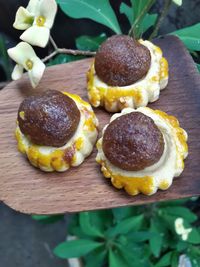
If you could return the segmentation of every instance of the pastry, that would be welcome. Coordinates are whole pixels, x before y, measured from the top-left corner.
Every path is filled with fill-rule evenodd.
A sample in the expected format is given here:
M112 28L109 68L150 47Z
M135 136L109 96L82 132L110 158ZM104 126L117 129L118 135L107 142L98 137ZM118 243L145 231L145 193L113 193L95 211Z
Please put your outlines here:
M95 59L90 68L87 74L88 86L88 94L90 102L94 107L103 106L108 112L116 112L128 107L135 108L146 106L150 102L154 102L159 98L160 90L164 89L168 82L168 62L162 55L162 51L160 48L149 41L140 40L136 40L128 36L122 35L114 35L106 40L101 46L95 57Z
M97 143L98 154L96 160L100 165L104 176L111 179L113 186L119 189L123 188L131 195L138 195L140 192L146 195L152 195L159 189L166 190L171 186L173 179L181 174L184 168L184 160L188 154L187 139L187 133L179 126L179 122L176 118L158 110L154 110L146 107L141 107L137 109L127 108L120 113L113 114L109 124L104 128L102 136Z
M65 171L71 167L80 165L84 160L92 151L97 138L98 133L97 129L98 125L98 121L90 105L78 96L64 92L62 93L55 90L48 90L43 93L26 98L21 104L19 108L18 115L16 133L16 137L18 144L18 148L21 153L26 154L31 164L36 167L46 172L57 171L61 172Z

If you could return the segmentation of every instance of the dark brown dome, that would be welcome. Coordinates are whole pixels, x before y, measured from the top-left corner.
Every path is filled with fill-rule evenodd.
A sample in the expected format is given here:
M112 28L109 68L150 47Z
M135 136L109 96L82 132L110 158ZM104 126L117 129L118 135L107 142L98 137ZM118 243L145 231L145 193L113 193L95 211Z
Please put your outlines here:
M149 117L139 112L134 112L127 114L123 115L111 122L105 131L103 138L103 150L108 160L114 165L124 170L131 171L138 171L150 166L158 162L162 155L164 150L164 143L163 136L161 132L155 124L153 120Z
M111 86L127 86L132 84L144 77L148 71L150 67L151 60L151 56L148 48L141 44L136 40L128 36L122 35L115 35L105 41L101 46L95 57L95 68L97 75L102 81Z
M31 96L25 99L22 103L19 108L18 115L18 120L20 129L24 135L28 136L34 144L48 146L60 147L66 144L75 132L78 126L80 119L80 112L75 103L71 98L58 91L54 90L49 90L35 96Z

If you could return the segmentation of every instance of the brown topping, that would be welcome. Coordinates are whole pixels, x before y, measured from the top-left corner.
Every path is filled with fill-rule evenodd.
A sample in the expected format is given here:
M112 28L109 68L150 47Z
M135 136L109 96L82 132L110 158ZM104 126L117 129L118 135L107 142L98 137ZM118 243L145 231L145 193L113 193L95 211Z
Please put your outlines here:
M142 45L136 40L128 36L122 35L114 35L102 44L99 50L96 55L95 60L95 69L98 77L107 84L113 86L125 86L130 85L134 83L145 76L148 71L150 67L151 60L151 56L149 51L146 47Z
M70 147L66 149L63 157L64 161L68 164L71 164L73 160L75 153L75 147L73 146L71 147Z
M113 121L109 125L106 129L103 138L103 150L108 160L114 165L124 170L131 171L136 171L141 170L158 162L162 155L164 150L164 143L163 136L161 132L155 124L153 120L149 117L139 112L133 112L128 114L123 115Z
M74 134L78 126L80 119L80 112L77 107L74 101L69 97L58 91L54 90L49 90L35 96L31 96L25 99L22 103L19 108L18 115L18 120L20 129L22 133L28 136L34 144L47 146L60 147L65 145Z

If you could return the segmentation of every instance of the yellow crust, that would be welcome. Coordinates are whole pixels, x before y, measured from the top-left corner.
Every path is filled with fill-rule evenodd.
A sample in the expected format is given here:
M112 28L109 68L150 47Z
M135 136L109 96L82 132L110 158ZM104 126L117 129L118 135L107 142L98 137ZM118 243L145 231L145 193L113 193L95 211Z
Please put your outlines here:
M41 146L36 145L32 143L28 145L24 142L23 134L21 132L19 127L17 126L15 133L16 138L18 145L18 149L21 153L26 154L29 160L32 165L41 169L45 171L62 171L66 170L71 166L75 164L77 159L75 154L80 151L83 147L85 141L81 136L76 139L69 147L63 148L56 148L51 152L46 155L40 152ZM86 134L90 132L95 133L97 138L97 129L98 125L96 117L89 104L81 99L80 97L76 95L62 92L72 98L76 103L81 104L81 112L84 116L84 121L83 130ZM18 126L18 121L17 124Z
M88 88L88 93L90 102L94 107L103 106L106 101L107 105L107 106L111 108L113 103L119 100L119 101L123 107L124 108L128 106L123 106L124 98L125 97L133 97L135 102L137 106L139 106L142 99L142 95L139 88L126 88L128 89L117 87L112 87L106 88L96 87L94 84L94 74L95 76L94 62L87 74Z
M150 195L156 192L157 190L155 182L155 178L151 176L135 177L129 177L120 175L112 172L104 160L100 160L96 159L96 160L101 166L101 170L105 178L110 178L112 183L115 188L120 189L124 188L127 193L133 196L138 195L136 194L142 193L145 195ZM187 139L187 135L184 130L180 128L178 120L173 116L171 116L164 112L159 110L155 110L153 111L173 127L174 134L174 138L178 139L179 146L176 146L177 156L177 164L184 170L184 160L187 155L188 151ZM163 178L159 183L158 188L162 190L168 189L171 185L167 179ZM100 140L97 143L97 149L101 147ZM149 107L145 109L150 109Z
M162 57L160 61L160 68L161 66L160 71L160 80L163 80L167 78L168 76L169 69L168 64L168 60L167 62L166 58Z
M111 171L108 167L105 161L97 161L98 163L102 165L101 170L103 174L106 178L111 178L111 181L112 183L115 188L120 189L124 188L127 193L133 196L134 196L140 193L140 192L146 195L151 195L154 190L154 181L153 177L149 176L139 177L125 177L120 175L114 174Z

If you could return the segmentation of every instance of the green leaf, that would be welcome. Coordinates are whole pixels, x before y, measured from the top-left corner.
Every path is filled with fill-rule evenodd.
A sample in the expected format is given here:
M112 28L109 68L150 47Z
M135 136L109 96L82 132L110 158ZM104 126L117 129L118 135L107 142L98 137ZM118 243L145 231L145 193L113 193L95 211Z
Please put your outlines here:
M75 257L79 257L83 256L101 246L102 246L102 243L99 243L91 240L83 239L79 239L81 240L77 240L67 241L60 244L54 249L54 254L59 257L63 259L73 258Z
M178 265L179 258L179 254L175 251L172 252L171 261L171 267L177 267Z
M74 214L69 217L68 233L71 235L75 235L78 236L76 235L78 234L74 233L74 229L76 229L76 228L79 224L79 218L77 213Z
M200 73L200 64L198 64L196 63L197 68Z
M132 242L125 245L121 245L121 247L120 248L120 244L116 244L120 253L121 257L124 257L124 260L132 267L134 262L134 267L150 267L151 265L149 261L151 254L151 252L148 245L144 243L139 245L140 244ZM132 257L134 257L134 260L133 259L131 260ZM129 255L128 257L126 256Z
M200 51L200 38L188 37L184 37L178 36L188 49L194 51Z
M175 233L175 230L174 225L175 221L177 218L177 216L171 215L164 212L162 212L161 208L159 211L159 215L162 220L163 224L165 227L167 229Z
M134 21L135 20L142 10L143 6L144 7L146 0L130 0L130 1L132 5L134 17Z
M139 232L133 232L129 233L127 237L128 241L137 242L142 242L146 241L150 239L154 236L154 233L147 231L143 231Z
M106 26L113 30L117 34L121 33L121 30L115 14L110 4L109 0L95 0L97 1L91 0L57 0L57 2L60 6L64 13L71 17L76 19L87 18L93 20Z
M94 211L90 212L91 220L92 223L98 227L101 231L105 231L105 229L109 228L113 223L113 218L111 210L110 209L108 210L104 210Z
M185 207L176 206L172 207L166 207L159 210L163 212L164 212L170 215L173 215L177 217L181 217L185 219L187 222L191 223L197 220L197 216L187 208Z
M87 234L84 233L80 227L81 226L74 226L73 229L73 231L70 230L70 234L71 232L73 236L74 235L81 239L85 239L89 238Z
M85 234L80 227L79 222L79 215L78 213L76 214L72 214L74 215L70 216L70 219L68 227L68 233L71 235L77 236L78 238L83 239L87 239L88 237L89 236Z
M180 240L178 243L177 245L176 243L176 248L178 252L184 252L182 251L186 250L187 246L188 248L188 243L184 241Z
M130 231L137 230L139 229L143 221L144 217L143 215L137 215L139 216L130 217L132 218L125 219L119 223L115 226L109 229L108 230L106 234L109 237L113 237L119 234L126 234L130 232Z
M200 244L200 230L198 230L194 227L193 227L191 232L189 233L187 241L188 242L192 244Z
M116 208L112 209L112 211L115 221L118 222L124 219L125 218L129 217L133 215L133 208L131 207L124 207L120 208Z
M33 219L40 222L48 224L49 223L53 223L58 221L64 218L64 215L54 215L50 216L46 215L32 215L32 219Z
M120 235L116 238L115 242L118 244L120 244L124 246L128 244L128 240L126 235Z
M148 12L152 6L154 4L155 0L131 0L132 5L133 9L134 17L134 21L132 26L134 30L134 34L136 38L139 38L141 33L142 33L142 22L145 16Z
M169 201L164 201L159 203L159 206L162 207L176 206L183 205L187 202L188 202L189 199L187 198L183 199L181 199Z
M125 15L127 18L130 24L131 25L132 25L134 17L133 16L133 12L132 8L128 6L128 5L123 2L122 2L120 6L120 13Z
M142 35L142 33L146 32L150 27L154 25L157 19L158 14L151 14L147 13L151 6L154 1L148 0L132 0L132 8L127 5L124 3L121 4L120 8L120 12L121 14L125 14L128 19L130 24L134 24L135 30L135 34L138 36Z
M68 55L60 54L58 55L57 55L54 59L50 61L47 65L50 66L56 65L63 64L70 62L75 61L86 58L84 56L80 56Z
M157 263L155 266L156 267L163 267L170 266L172 253L171 251L167 253L163 256L162 257Z
M200 23L198 23L192 26L181 29L171 33L172 34L178 36L188 49L196 51L200 51L200 33L199 35L200 29Z
M184 266L188 266L190 267L192 263L192 267L199 267L200 265L200 257L196 255L194 255L194 254L190 252L191 253L187 253L186 264L189 264Z
M94 237L103 237L103 233L93 224L92 225L90 212L83 212L79 214L79 218L80 226L83 232L89 236Z
M117 250L113 251L112 249L109 249L109 267L130 267L127 264L119 254Z
M8 55L6 45L5 40L1 35L0 37L0 64L4 70L6 77L7 80L10 80L11 76L11 69L12 67L11 62Z
M200 265L200 251L199 247L194 246L190 246L190 247L187 252L187 256L191 262L193 267L199 267Z
M118 247L117 245L120 255L128 265L128 266L132 266L132 265L134 261L134 267L138 267L143 266L141 260L142 262L142 260L139 255L135 252L135 253L131 250L130 250L125 246L118 245Z
M76 39L76 45L77 49L82 50L87 50L94 51L98 50L99 47L106 39L107 38L105 34L104 33L96 37L89 36L85 35L81 36Z
M151 14L147 13L141 23L141 34L147 31L150 27L154 26L158 16L157 14Z
M152 252L155 257L159 257L161 251L163 239L160 232L159 231L156 224L154 222L152 218L150 225L150 231L154 233L154 236L152 238L151 237L149 242L150 244L150 248Z
M107 250L106 252L105 247L101 248L99 248L93 251L86 256L86 265L85 263L84 267L94 267L94 263L95 263L95 267L102 267L106 257L107 253Z

